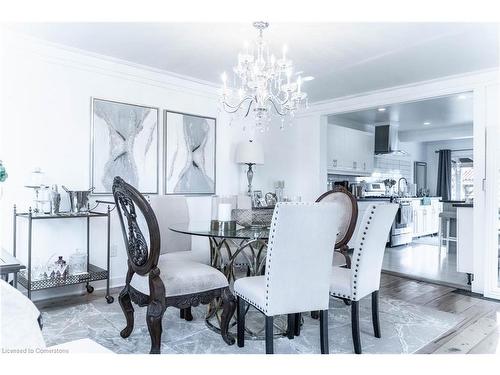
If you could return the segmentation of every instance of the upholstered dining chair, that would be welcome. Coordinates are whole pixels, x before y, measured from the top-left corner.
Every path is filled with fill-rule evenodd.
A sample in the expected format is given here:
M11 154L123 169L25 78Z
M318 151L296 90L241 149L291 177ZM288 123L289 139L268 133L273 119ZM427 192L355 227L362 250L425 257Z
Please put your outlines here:
M341 218L339 230L337 234L336 240L334 248L332 266L343 266L350 268L351 264L351 260L348 254L349 247L348 244L351 239L355 229L358 216L358 206L356 198L346 189L342 186L335 186L333 189L326 192L317 198L316 202L338 202L340 205L340 214ZM300 335L300 329L301 315L297 314L294 318L295 325L294 328L294 335ZM314 319L319 319L319 311L312 311L310 316ZM345 301L347 305L350 302Z
M351 260L347 252L349 249L348 244L354 232L358 215L358 206L356 198L346 189L341 186L336 186L331 190L326 192L317 198L316 202L340 202L342 214L341 217L341 221L334 249L333 265L340 266L346 265L349 269L351 265Z
M333 246L335 242L338 227L340 222L338 201L330 203L277 203L272 217L266 261L265 275L241 278L234 282L234 292L238 298L237 311L237 341L239 348L244 346L245 309L247 302L265 315L266 354L273 354L273 316L286 314L290 317L297 313L314 310L320 310L320 335L321 353L328 353L328 292L332 269Z
M207 304L217 297L221 297L223 305L221 328L221 336L228 345L234 344L234 338L228 332L229 322L235 310L235 300L229 288L227 279L221 272L208 265L194 261L168 258L165 254L160 254L161 246L161 238L157 218L144 196L120 177L115 177L112 189L122 230L128 258L128 268L125 285L119 296L119 302L126 319L126 326L119 334L125 339L132 333L134 322L134 310L132 302L140 306L147 306L146 320L151 339L151 348L150 353L160 353L162 326L162 318L167 307L172 306L181 309L196 306L200 303Z
M156 216L158 223L162 240L161 243L160 254L170 260L188 260L202 262L208 264L209 254L205 257L192 249L192 240L191 236L184 235L170 230L169 227L173 224L188 223L190 219L188 204L186 198L182 196L152 195L149 198L149 202ZM180 309L180 318L189 321L193 320L192 312L190 307L184 309Z
M361 346L359 324L359 301L371 293L372 313L372 320L375 337L381 338L378 306L380 279L383 257L389 232L398 208L398 204L380 203L374 203L364 212L356 238L353 256L353 267L347 268L334 266L330 286L330 296L351 301L351 320L354 349L356 354L361 354L362 350Z

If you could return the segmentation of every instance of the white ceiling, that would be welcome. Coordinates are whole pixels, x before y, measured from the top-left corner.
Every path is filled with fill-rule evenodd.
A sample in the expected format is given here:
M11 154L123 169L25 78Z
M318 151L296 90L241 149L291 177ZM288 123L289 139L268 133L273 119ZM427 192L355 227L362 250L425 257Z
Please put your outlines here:
M316 101L482 69L496 67L499 61L497 28L496 24L462 23L275 23L265 32L265 36L278 55L284 42L288 45L289 55L294 61L297 69L317 78L303 86L309 94L311 101ZM40 23L10 25L13 29L33 36L69 46L161 69L207 81L218 83L221 72L226 71L230 72L244 41L252 41L255 37L255 31L250 24L220 23Z
M377 108L329 116L330 123L359 125L359 127L381 123L399 123L399 131L419 130L423 130L427 131L433 129L458 127L466 125L470 127L472 137L473 109L472 93L463 93L454 95L435 98L420 101L396 104L383 107L386 110L382 112ZM427 122L431 124L423 124Z

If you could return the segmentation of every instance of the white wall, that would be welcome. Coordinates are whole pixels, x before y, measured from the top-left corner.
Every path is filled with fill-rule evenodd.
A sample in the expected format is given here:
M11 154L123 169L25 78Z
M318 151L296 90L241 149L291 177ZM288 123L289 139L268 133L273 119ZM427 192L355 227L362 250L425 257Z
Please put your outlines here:
M1 66L0 105L1 109L0 158L8 168L9 178L2 187L0 244L9 250L12 246L12 206L15 202L21 210L26 210L31 202L30 191L23 187L30 172L38 165L46 174L46 184L63 184L73 189L87 189L90 185L89 181L91 105L91 96L197 114L218 117L217 130L217 165L216 188L218 194L236 194L246 188L241 183L240 169L234 162L234 148L236 143L245 137L238 126L228 126L227 118L218 114L216 91L214 87L147 68L71 49L63 48L11 34L2 35L1 52ZM77 248L85 249L84 222L58 220L49 222L35 222L33 241L33 261L44 263L50 254L57 254L67 256ZM113 216L112 224L111 245L118 247L118 256L111 259L112 285L122 285L126 268L126 256L117 218ZM97 219L92 227L91 245L95 250L91 259L101 265L105 265L105 219ZM210 197L189 197L190 216L193 220L210 220ZM193 246L208 257L208 239L194 239ZM18 254L22 260L26 261L25 237L21 232L18 238ZM160 192L163 192L162 167L162 127L160 126ZM21 226L19 231L24 232L25 228ZM160 114L160 125L164 122ZM64 200L63 209L68 205ZM74 287L68 291L78 290Z

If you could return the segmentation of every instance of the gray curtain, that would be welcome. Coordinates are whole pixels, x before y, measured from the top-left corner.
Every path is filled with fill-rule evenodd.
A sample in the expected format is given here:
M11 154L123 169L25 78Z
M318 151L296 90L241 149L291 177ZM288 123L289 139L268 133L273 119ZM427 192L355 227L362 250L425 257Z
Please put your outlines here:
M444 150L440 150L439 153L438 171L436 195L442 197L442 200L451 200L451 150L446 149Z

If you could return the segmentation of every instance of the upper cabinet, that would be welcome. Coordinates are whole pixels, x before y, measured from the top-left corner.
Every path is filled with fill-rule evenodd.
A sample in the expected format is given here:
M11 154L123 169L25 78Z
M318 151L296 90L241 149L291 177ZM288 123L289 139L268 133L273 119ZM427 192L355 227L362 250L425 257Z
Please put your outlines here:
M374 135L371 133L340 126L329 124L327 134L328 138L327 169L329 173L345 174L362 176L369 175L373 172L374 162Z

